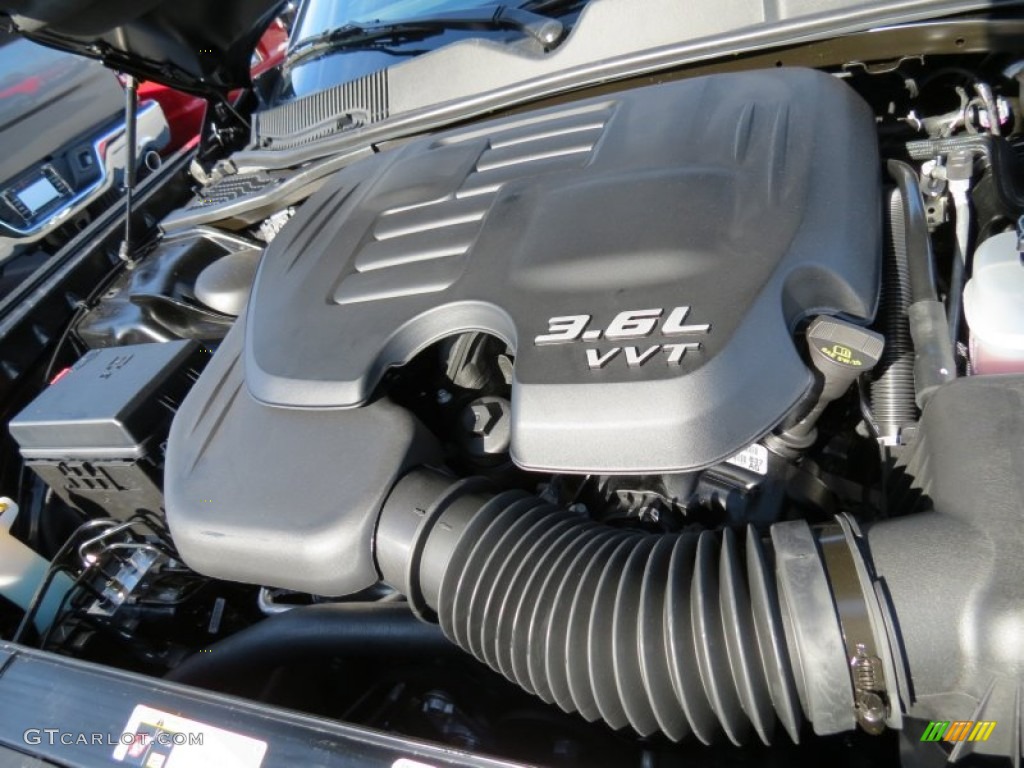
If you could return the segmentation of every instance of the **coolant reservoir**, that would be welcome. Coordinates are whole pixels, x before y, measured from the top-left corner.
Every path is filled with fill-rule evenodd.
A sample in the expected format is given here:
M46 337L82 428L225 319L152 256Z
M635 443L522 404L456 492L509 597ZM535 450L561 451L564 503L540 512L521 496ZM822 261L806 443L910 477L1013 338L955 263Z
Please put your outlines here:
M979 374L1000 373L1024 373L1024 260L1018 248L1018 233L1006 232L985 240L975 252L972 276L964 290L964 309L970 332L972 371Z
M10 534L10 528L19 511L17 505L10 498L0 497L0 594L26 611L32 602L34 594L44 579L50 567L50 563ZM44 631L56 616L65 594L72 586L72 581L65 573L59 572L55 576L36 612L34 623L39 631Z

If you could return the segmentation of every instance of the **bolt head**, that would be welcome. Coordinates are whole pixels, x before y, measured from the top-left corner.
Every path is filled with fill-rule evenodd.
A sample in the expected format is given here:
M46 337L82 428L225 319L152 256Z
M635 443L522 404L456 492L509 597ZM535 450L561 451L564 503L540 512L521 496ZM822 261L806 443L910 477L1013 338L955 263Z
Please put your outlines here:
M502 414L501 408L496 403L488 402L483 403L476 403L471 406L469 412L472 418L472 425L469 430L474 434L481 436L488 436L500 418Z
M865 692L858 695L856 707L857 720L865 732L877 736L885 730L886 705L881 696L873 692Z

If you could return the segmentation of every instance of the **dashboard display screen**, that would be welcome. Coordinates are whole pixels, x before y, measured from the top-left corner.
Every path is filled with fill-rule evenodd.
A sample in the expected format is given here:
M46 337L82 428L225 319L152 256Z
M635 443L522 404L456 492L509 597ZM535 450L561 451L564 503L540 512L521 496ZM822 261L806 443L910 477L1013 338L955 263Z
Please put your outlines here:
M52 201L60 197L60 193L49 180L45 178L41 178L16 193L21 202L33 213L39 210Z

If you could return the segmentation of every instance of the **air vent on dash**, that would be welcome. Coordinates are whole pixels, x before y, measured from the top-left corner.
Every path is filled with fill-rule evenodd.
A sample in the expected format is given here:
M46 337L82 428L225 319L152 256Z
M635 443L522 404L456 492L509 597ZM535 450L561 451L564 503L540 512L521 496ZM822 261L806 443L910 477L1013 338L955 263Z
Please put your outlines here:
M384 70L262 112L256 116L255 131L259 145L271 149L282 149L300 145L342 130L348 130L385 119L389 115L387 75Z
M432 201L389 209L378 215L368 240L356 255L353 272L344 277L334 292L334 301L342 305L443 291L461 277L470 250L498 191L507 183L520 179L582 166L588 161L614 109L614 103L605 103L581 109L566 110L504 124L498 132L492 127L467 131L435 142L434 149L487 140L470 173L454 193Z

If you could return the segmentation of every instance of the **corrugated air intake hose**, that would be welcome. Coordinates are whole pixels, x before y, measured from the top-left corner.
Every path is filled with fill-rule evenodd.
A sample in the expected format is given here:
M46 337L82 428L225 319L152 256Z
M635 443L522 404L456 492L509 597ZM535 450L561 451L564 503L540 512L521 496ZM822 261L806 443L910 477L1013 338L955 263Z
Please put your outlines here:
M870 728L892 721L884 692L893 670L877 601L863 597L872 589L852 528L843 520L826 540L801 521L776 524L765 543L755 531L667 535L643 533L599 524L522 491L488 494L480 480L456 481L428 470L416 470L398 483L383 509L376 540L377 561L386 582L405 593L420 616L437 620L448 638L531 693L570 712L646 735L659 731L676 740L692 734L707 744L723 736L740 745L757 738L770 744L778 721L795 741L804 715L819 734L851 730L858 721ZM843 604L848 626L836 607Z

